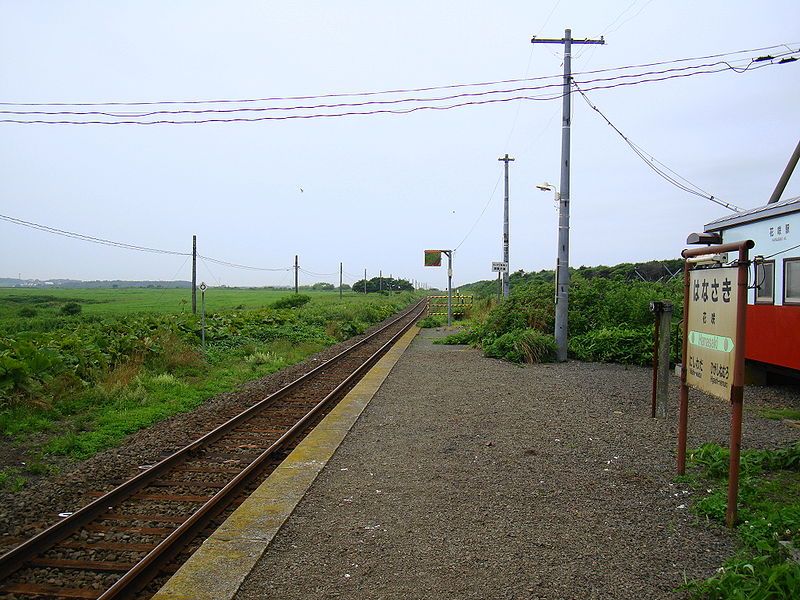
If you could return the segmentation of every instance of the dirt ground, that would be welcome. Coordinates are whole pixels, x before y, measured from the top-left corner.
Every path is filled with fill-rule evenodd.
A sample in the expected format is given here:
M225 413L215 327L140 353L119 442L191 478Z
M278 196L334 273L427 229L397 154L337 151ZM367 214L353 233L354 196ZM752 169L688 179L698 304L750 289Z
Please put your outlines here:
M684 595L675 589L688 579L708 577L735 549L735 537L725 529L698 522L689 509L692 492L675 482L677 379L670 379L670 409L667 419L650 419L651 372L644 368L576 362L520 366L485 358L476 350L430 343L441 332L422 330L240 590L237 600L309 598L675 598ZM747 448L776 447L800 439L800 431L782 422L758 417L759 406L800 406L800 392L795 388L747 388L743 446ZM691 392L689 448L708 441L728 445L729 407L725 403Z

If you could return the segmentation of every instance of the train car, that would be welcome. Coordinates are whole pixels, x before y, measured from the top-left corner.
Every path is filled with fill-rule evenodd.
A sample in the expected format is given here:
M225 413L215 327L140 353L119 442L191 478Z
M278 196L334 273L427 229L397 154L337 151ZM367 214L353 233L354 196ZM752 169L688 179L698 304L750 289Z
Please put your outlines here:
M704 227L706 234L719 234L725 243L751 239L756 243L750 254L754 264L749 271L749 285L746 321L746 340L745 357L756 372L776 372L800 377L800 196L722 217L709 223Z

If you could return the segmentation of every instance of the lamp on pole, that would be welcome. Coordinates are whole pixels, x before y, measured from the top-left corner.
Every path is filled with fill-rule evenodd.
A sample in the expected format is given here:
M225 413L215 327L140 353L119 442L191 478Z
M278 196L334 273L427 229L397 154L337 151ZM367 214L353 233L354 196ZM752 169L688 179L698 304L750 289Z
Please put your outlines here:
M562 198L557 188L552 184L546 182L535 186L542 191L548 191L552 190L559 210L558 245L555 287L555 329L554 333L557 349L557 360L562 361L567 361L568 337L568 320L569 264L569 229L568 200L562 202Z

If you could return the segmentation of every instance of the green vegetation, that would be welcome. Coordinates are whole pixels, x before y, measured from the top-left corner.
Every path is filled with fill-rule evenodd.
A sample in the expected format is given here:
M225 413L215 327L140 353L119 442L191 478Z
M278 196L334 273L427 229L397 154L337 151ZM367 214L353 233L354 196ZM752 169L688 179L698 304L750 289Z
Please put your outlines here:
M428 315L422 319L417 322L417 325L422 328L433 328L445 326L447 322L447 317L442 315Z
M556 345L553 336L542 333L534 329L516 329L503 334L484 346L484 352L487 357L504 359L518 363L552 362L556 357Z
M179 314L191 311L191 290L187 288L97 288L88 289L72 288L0 288L0 328L3 320L19 317L20 309L27 307L37 311L39 317L58 316L61 308L66 302L74 301L80 305L82 314L88 316L105 316L138 313ZM235 309L265 308L277 300L292 294L293 290L284 290L253 288L213 288L207 289L205 296L207 312ZM317 291L302 285L300 291L318 303L339 303L338 289L334 295L328 291ZM344 295L345 300L353 301L357 298L365 299L363 294L346 291ZM201 293L197 292L197 306L200 311Z
M404 279L395 279L391 277L374 277L366 281L366 289L367 293L376 293L380 292L387 294L391 292L412 291L414 290L412 283ZM352 291L363 294L365 287L365 280L361 279L352 284Z
M800 410L791 408L771 408L761 408L759 411L760 416L764 418L776 420L796 420L800 421Z
M394 313L412 300L413 295L371 296L348 294L341 303L337 291L304 295L264 293L261 308L206 311L206 351L200 349L200 317L165 305L162 311L129 312L128 292L151 295L148 305L153 306L165 290L131 290L58 290L59 294L19 294L19 289L0 293L0 433L33 457L55 454L81 459L118 443L124 436L176 413L190 410L214 395L297 362L315 352L357 334ZM5 470L0 478L0 486L17 489L24 474L35 474L28 465L26 472ZM244 290L238 299L232 293L226 301L242 307L253 300L252 290ZM117 293L123 298L114 315L111 294ZM18 316L22 308L34 308L36 314L22 319ZM91 310L107 303L104 311ZM186 296L187 290L175 290Z
M774 600L792 598L800 587L800 565L789 557L800 549L800 443L781 450L751 450L742 452L739 488L739 509L736 529L740 542L740 550L730 559L709 580L688 582L685 586L692 598L721 600L731 598ZM729 450L714 444L705 444L690 454L691 473L686 478L695 490L706 490L705 495L693 504L693 511L710 521L721 524L725 522Z
M673 307L673 360L677 359L680 346L678 323L682 315L682 283L678 278L667 281L644 281L640 279L666 275L665 264L673 273L680 268L680 260L663 263L626 264L613 267L580 268L571 271L569 326L570 336L569 353L580 360L646 365L652 361L653 332L653 317L649 309L650 302L656 300L672 301ZM518 272L511 275L511 296L500 302L495 299L497 282L482 282L460 287L461 293L472 293L482 298L476 305L468 333L444 338L441 343L466 343L482 348L487 356L502 358L515 362L544 361L552 359L544 347L549 345L541 335L550 336L554 328L554 275L552 270L526 274ZM528 352L524 347L536 334L541 352Z

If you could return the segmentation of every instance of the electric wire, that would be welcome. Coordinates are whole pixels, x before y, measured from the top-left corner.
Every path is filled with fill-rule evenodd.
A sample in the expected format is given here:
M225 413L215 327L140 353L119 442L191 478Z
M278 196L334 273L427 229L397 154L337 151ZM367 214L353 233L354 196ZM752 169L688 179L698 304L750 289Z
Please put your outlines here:
M305 100L327 98L355 97L422 92L473 87L480 87L529 81L536 81L562 77L561 73L553 75L519 79L511 79L410 88L400 88L375 91L334 93L310 95L276 96L257 98L186 100L130 101L80 102L20 102L2 101L0 105L13 106L137 106L248 103L275 101ZM787 43L706 55L619 66L573 73L573 75L579 76L624 70L645 68L685 62L698 61L783 48L790 49L799 42Z
M774 253L764 257L764 260L769 259L775 256L794 250L800 248L800 244L799 244L792 247Z
M596 105L592 103L582 89L575 83L576 89L590 107L602 117L606 122L626 143L643 162L661 177L673 185L684 191L709 200L735 212L741 212L743 209L732 204L724 201L704 191L703 189L684 178L645 151L631 140L615 125L610 120ZM681 180L685 182L684 184L666 173L661 169L653 164L655 162Z
M126 243L74 232L29 221L6 215L0 214L0 219L9 223L64 237L111 247L135 251L167 255L191 257L193 252L182 252ZM197 257L213 263L233 268L257 271L289 271L291 267L272 268L249 266L222 260L202 255L198 253Z
M24 220L9 216L0 214L0 219L11 223L57 235L108 246L143 252L181 256L191 256L191 252L182 252L143 246L110 240L93 236L77 233Z
M561 77L561 75L551 75L529 78L513 79L476 83L389 90L377 92L367 92L302 96L295 96L242 99L234 100L229 99L211 100L132 102L63 103L65 102L34 103L0 102L0 105L11 106L134 106L168 104L200 104L243 103L343 97L354 96L369 96L393 93L405 93L484 86L512 83L539 81ZM788 45L781 44L766 47L688 58L595 70L575 73L574 76L579 76L623 70L656 66L728 56L749 52L755 52L780 48L787 48L791 50ZM425 101L421 99L401 99L398 101ZM21 121L8 119L0 122L19 122ZM301 107L283 107L287 110L297 109ZM696 65L688 68L700 68L705 65ZM634 74L627 77L643 76L644 74ZM151 111L157 115L162 111ZM90 114L97 111L83 111ZM503 93L498 90L490 93ZM223 112L222 109L216 109L217 112ZM8 111L15 114L20 111ZM52 122L58 124L68 124L59 122ZM62 111L69 113L78 111ZM100 124L95 121L90 124ZM556 82L553 87L560 85ZM342 103L355 105L356 103ZM231 109L235 111L243 109ZM267 107L273 109L278 107ZM32 121L23 121L27 123Z
M643 4L637 12L618 24L614 29L610 29L613 25L613 23L608 27L604 30L603 34L608 34L616 32L626 24L637 17L651 4L653 0L649 0ZM623 12L627 12L627 10Z
M261 267L239 264L209 257L198 254L198 257L213 263L228 267L240 269L244 270L276 272L281 271L289 271L294 267L279 267L275 268Z
M215 123L278 121L301 119L332 118L386 114L408 114L425 110L443 111L468 106L474 106L510 102L518 100L541 101L555 100L564 97L564 92L560 93L516 96L504 98L492 98L481 100L471 100L442 106L426 105L400 109L379 109L367 111L349 111L334 113L293 114L276 116L240 117L214 119L176 120L133 121L127 120L108 121L90 120L85 121L65 120L36 120L0 119L0 123L60 125L191 125ZM743 68L737 68L725 62L719 63L722 67L709 70L699 70L683 73L675 73L661 77L631 81L619 82L609 85L596 85L586 88L586 91L624 87L688 77L718 73L729 70L741 73L758 68L784 63L765 62L753 68L752 64L756 61L751 61L750 66Z
M199 256L203 264L203 265L210 275L216 280L217 284L221 287L222 285L220 280L216 276L210 268L207 263L205 259L201 256Z
M192 115L254 113L279 111L286 112L309 110L353 108L427 102L435 103L466 98L477 98L495 95L519 93L562 88L562 81L548 84L469 92L441 96L429 97L398 98L386 100L373 100L362 102L284 106L246 107L224 109L214 108L192 109L169 109L135 113L129 112L125 113L97 111L86 111L0 110L0 114L7 115L34 116L98 116L123 119L138 119L164 115ZM738 68L725 61L714 61L716 62L629 74L583 80L584 85L603 83L635 78L639 79L655 75L700 70L724 65L734 71ZM780 57L792 54L787 52L776 56ZM752 58L747 66L754 62Z
M338 275L338 271L331 273L321 273L315 272L305 269L302 267L298 267L299 271L305 274L321 277L328 277Z
M494 197L502 177L502 173L498 175L496 182L492 191L488 199L481 212L471 227L466 234L462 239L453 249L454 252L459 249L462 245L472 233L479 222L482 218L492 201Z

